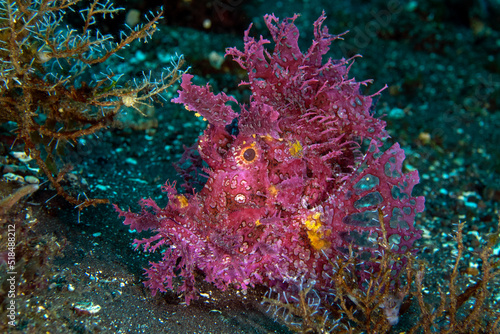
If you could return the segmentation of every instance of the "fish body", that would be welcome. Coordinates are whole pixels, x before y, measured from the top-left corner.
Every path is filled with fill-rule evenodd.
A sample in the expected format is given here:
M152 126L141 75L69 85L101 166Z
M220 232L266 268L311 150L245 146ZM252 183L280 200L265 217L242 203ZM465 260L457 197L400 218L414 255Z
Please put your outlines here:
M282 21L269 14L265 19L275 44L272 54L264 47L270 41L249 37L249 29L245 34L245 47L243 51L232 48L226 52L248 72L248 81L241 84L249 86L252 92L249 105L240 104L234 98L223 93L214 94L208 86L192 85L192 75L184 73L178 97L173 100L207 120L208 126L198 140L196 151L205 163L203 171L207 178L201 190L179 193L174 184L167 183L162 189L168 193L169 202L165 208L159 208L152 199L142 200L142 213L124 212L117 208L127 224L139 231L150 229L157 233L154 237L134 242L150 252L164 247L163 259L146 270L148 277L147 285L154 290L165 291L173 288L172 279L178 275L184 279L181 287L187 302L196 297L195 272L202 271L205 279L222 289L232 286L239 288L262 284L284 290L297 281L314 286L319 291L327 291L333 287L330 274L335 270L333 259L346 258L351 248L360 257L373 257L381 253L380 237L383 224L394 251L403 254L413 249L413 243L422 233L414 227L414 216L424 208L424 198L411 196L413 186L419 182L418 172L402 173L403 151L397 143L383 152L380 148L388 137L384 121L373 116L372 99L376 94L367 96L360 93L360 86L369 82L358 82L347 76L353 61L328 59L324 64L322 56L328 51L330 43L342 36L328 34L323 15L314 23L314 42L305 54L298 47L298 29L293 23L296 17ZM397 272L405 266L402 261L393 266ZM229 131L236 121L238 131ZM369 270L363 270L359 276L369 275ZM238 113L232 108L236 103L239 108ZM381 211L385 221L379 221Z

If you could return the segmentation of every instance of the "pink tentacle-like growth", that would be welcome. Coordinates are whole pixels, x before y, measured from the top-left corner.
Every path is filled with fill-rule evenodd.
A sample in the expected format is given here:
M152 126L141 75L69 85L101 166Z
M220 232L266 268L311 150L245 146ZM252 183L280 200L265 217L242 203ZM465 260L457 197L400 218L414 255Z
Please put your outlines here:
M181 194L171 185L164 185L170 203L162 209L150 199L141 201L142 213L125 212L116 207L126 224L137 231L150 230L157 234L150 238L134 242L148 251L165 250L161 262L151 264L146 285L161 292L173 288L172 278L180 276L183 282L181 289L187 303L196 298L195 271L203 272L206 280L223 289L231 285L239 289L263 283L286 291L289 277L300 277L302 282L313 284L318 291L328 291L332 286L329 273L335 270L330 259L347 257L349 247L360 255L376 256L383 249L375 240L382 234L378 210L383 210L385 230L394 250L402 254L413 249L413 242L421 236L414 226L415 215L424 209L424 197L412 197L412 189L419 181L418 172L402 173L403 151L397 143L383 153L379 150L387 136L384 121L374 117L371 111L372 97L360 94L360 86L369 82L358 82L348 76L352 62L344 59L322 61L331 43L343 35L330 35L323 25L324 14L314 24L314 41L304 55L298 47L299 32L294 22L297 16L281 21L272 15L266 15L265 20L274 41L273 53L264 47L272 42L262 38L257 40L249 35L250 28L245 32L243 52L232 47L226 51L248 74L248 81L241 84L249 86L252 93L249 105L240 105L241 113L236 113L230 105L238 101L222 93L214 95L207 86L201 87L191 84L192 75L184 74L179 96L172 101L181 104L208 120L207 128L197 142L197 152L207 165L204 172L208 177L201 191ZM237 134L228 132L227 127L237 118ZM393 264L396 271L401 270L406 262ZM368 275L370 271L365 269L360 275Z

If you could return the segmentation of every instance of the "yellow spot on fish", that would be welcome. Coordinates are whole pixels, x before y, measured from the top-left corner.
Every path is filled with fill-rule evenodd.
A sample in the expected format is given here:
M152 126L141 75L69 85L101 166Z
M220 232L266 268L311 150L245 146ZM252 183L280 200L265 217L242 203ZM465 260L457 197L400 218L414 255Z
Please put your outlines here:
M189 203L188 202L187 198L183 195L177 195L176 197L179 202L180 206L180 208L184 208L187 207Z
M268 134L264 135L260 135L260 138L264 139L263 140L271 142L272 141L276 141L276 140L281 142L282 140L283 142L283 138L275 138L270 135L271 134Z
M297 139L296 142L291 144L290 150L289 148L290 153L293 157L300 158L302 155L303 148L301 144Z
M270 195L274 197L277 195L277 190L275 186L273 185L271 185L268 189Z
M317 212L313 214L308 216L304 223L305 227L306 227L308 236L312 247L317 250L328 248L330 246L330 242L324 239L325 238L325 232L322 224L320 220L321 213ZM331 231L327 229L326 235L330 235Z
M314 249L319 250L325 249L329 247L331 243L321 238L318 234L312 233L309 230L308 234L311 244L312 245Z

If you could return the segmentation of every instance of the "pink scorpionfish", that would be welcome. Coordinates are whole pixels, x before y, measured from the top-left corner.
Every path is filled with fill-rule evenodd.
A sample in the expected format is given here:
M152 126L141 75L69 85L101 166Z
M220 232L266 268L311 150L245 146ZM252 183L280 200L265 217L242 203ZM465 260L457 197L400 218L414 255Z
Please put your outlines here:
M148 278L146 284L155 292L173 288L173 277L182 277L182 285L177 290L183 292L187 303L196 298L195 273L202 272L205 279L221 289L231 286L242 289L259 284L284 288L290 279L300 277L302 282L313 284L318 291L327 291L332 286L328 273L333 271L331 258L345 257L350 244L358 253L376 254L380 246L374 241L381 232L378 210L382 210L385 217L383 222L393 249L402 254L413 249L413 242L421 236L414 226L415 214L424 210L424 197L412 197L412 188L420 181L416 171L405 174L401 170L405 154L397 143L382 153L380 148L387 137L384 121L373 117L372 97L360 94L360 85L366 85L369 81L357 82L348 76L352 60L322 60L332 42L342 36L330 35L322 24L325 18L324 13L314 24L314 40L305 54L298 47L299 32L294 22L297 16L281 21L273 15L265 15L265 21L274 41L274 50L271 54L265 47L271 41L249 37L249 29L245 32L243 52L232 47L226 51L248 74L248 84L252 92L249 105L240 104L238 113L230 106L238 104L235 99L223 93L215 95L207 86L202 87L191 84L192 75L184 74L179 95L173 102L180 103L208 121L208 126L198 141L196 150L205 163L206 182L200 191L178 193L175 186L167 183L162 187L168 194L169 204L162 209L151 198L140 201L142 213L124 212L117 208L125 223L137 231L152 230L155 236L134 242L148 251L163 250L162 259L146 270Z

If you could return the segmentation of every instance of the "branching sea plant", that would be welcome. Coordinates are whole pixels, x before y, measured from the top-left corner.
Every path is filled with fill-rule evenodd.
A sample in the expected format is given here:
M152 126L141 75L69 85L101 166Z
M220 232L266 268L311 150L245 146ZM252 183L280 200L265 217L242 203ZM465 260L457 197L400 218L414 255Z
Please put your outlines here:
M432 295L425 295L424 279L429 265L412 254L405 254L408 261L404 271L397 278L393 274L390 266L402 256L391 251L384 232L379 241L385 250L379 258L370 260L379 264L379 270L373 272L369 280L361 282L354 269L361 264L359 259L350 252L348 257L334 260L336 271L330 274L335 287L329 296L320 296L310 287L297 283L297 294L287 294L270 291L262 301L268 306L268 312L288 326L293 332L306 333L389 333L392 327L400 321L406 333L500 333L500 312L492 294L493 289L499 289L500 263L493 250L498 248L500 225L496 231L487 236L485 244L474 256L482 265L480 270L472 277L466 277L460 269L464 261L466 248L463 239L464 223L459 223L455 234L456 254L449 277L447 292L438 286ZM418 313L410 315L410 306ZM416 319L411 323L406 318Z
M176 57L169 68L157 79L146 73L141 79L128 80L110 69L103 70L106 61L135 40L147 42L157 29L157 22L162 18L162 12L147 14L145 23L121 32L118 38L102 34L96 27L98 20L110 18L123 9L114 7L110 0L93 0L86 9L80 10L81 26L76 29L67 24L67 14L75 10L80 0L8 0L0 2L0 123L12 122L15 128L16 140L23 143L25 153L35 160L58 194L80 208L108 201L104 199L90 199L85 196L84 202L68 192L60 183L69 168L60 168L59 153L65 144L74 145L80 137L95 133L116 123L116 118L122 107L131 107L140 112L139 106L153 102L180 77L183 57Z
M345 257L328 258L335 270L327 274L335 287L327 294L318 295L312 291L310 287L304 287L299 284L297 290L297 296L282 296L271 293L264 299L262 303L271 305L275 312L292 330L303 333L357 333L361 331L368 333L382 333L386 332L399 321L399 310L410 293L410 286L407 282L413 281L416 274L414 269L416 260L411 251L404 254L393 252L383 223L384 219L382 211L378 210L381 233L378 242L381 246L382 251L376 255L365 261L350 248ZM404 271L394 271L394 264L400 262L404 258L407 262ZM357 273L366 270L370 272L368 279L361 278ZM295 318L294 322L286 321ZM315 297L310 297L314 293Z
M423 263L414 280L415 290L413 294L418 303L420 310L420 320L408 333L434 333L438 331L442 333L500 333L500 312L498 301L494 301L492 297L492 290L496 288L498 294L500 271L500 260L498 255L494 255L494 249L499 247L500 217L499 223L496 231L486 237L486 242L480 250L476 251L473 255L482 265L480 270L464 284L459 284L459 280L462 273L460 268L464 261L466 248L463 239L463 229L465 224L462 222L457 225L457 231L454 238L457 244L454 262L448 281L448 291L444 291L439 287L437 287L438 292L436 296L439 301L439 305L433 305L427 301L423 294L424 288L424 272Z

